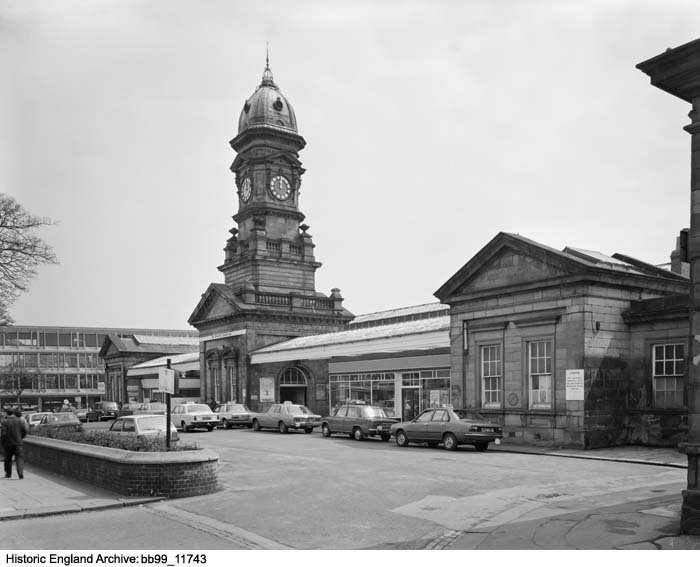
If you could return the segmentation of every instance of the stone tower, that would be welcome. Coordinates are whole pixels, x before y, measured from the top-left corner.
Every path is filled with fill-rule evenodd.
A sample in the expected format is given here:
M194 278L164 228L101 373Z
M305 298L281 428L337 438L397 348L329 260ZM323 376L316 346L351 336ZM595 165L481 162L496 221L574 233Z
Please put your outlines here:
M294 110L273 79L268 60L260 84L245 102L240 115L237 134L230 143L237 154L230 168L234 174L238 209L233 219L237 226L232 228L224 250L224 263L218 268L224 275L224 284L211 283L188 320L200 333L200 386L202 399L219 401L238 400L257 407L259 399L259 383L248 362L248 354L255 349L295 337L342 330L354 316L342 307L343 300L338 289L332 289L330 296L315 291L315 272L322 265L315 259L313 242L299 205L301 180L304 170L298 155L307 143L298 132ZM265 376L267 385L271 377Z

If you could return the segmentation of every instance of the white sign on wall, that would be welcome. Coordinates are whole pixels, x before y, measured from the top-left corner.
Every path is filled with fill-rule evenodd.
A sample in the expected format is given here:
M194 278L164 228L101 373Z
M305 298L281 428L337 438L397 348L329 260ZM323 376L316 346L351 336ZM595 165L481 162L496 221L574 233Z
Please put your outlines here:
M566 401L584 401L585 397L584 376L584 369L566 369Z
M259 402L274 402L275 398L274 391L274 378L264 377L260 377L260 395Z

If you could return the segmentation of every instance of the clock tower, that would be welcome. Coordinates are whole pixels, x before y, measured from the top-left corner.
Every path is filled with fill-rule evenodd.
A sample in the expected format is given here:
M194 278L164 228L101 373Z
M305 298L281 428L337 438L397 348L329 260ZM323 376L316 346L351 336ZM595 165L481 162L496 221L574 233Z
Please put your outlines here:
M255 409L264 400L260 384L265 384L265 398L267 402L270 380L279 378L275 374L290 376L289 369L251 368L248 354L254 350L291 338L344 330L353 315L342 306L343 299L337 287L328 296L315 290L315 272L321 265L314 257L314 246L304 214L298 208L304 170L298 154L307 144L298 131L294 109L275 83L268 59L260 84L245 102L240 114L237 134L229 143L237 154L230 168L234 176L234 192L237 211L233 216L234 224L224 250L224 261L218 268L224 276L224 283L210 284L188 321L200 331L200 390L202 400L247 402ZM295 400L314 405L307 394L319 386L310 372L298 371L294 389ZM289 395L292 387L285 383L285 395Z

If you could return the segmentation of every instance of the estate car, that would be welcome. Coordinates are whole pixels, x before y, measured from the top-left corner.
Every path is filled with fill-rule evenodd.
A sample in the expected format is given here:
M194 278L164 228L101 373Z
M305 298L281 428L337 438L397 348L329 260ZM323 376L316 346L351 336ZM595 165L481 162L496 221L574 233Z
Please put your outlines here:
M391 426L400 420L389 417L383 408L375 406L355 404L349 404L339 406L333 415L322 418L322 433L324 437L329 437L333 434L347 434L357 440L363 440L369 436L378 436L385 441L389 441L391 436Z

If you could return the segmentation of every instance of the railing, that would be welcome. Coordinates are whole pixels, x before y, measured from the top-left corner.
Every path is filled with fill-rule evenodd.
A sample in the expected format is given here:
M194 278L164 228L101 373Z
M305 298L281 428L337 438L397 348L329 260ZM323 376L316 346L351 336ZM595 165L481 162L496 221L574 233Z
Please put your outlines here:
M301 298L301 306L307 308L323 310L333 310L333 301L328 299L316 298Z
M302 247L298 245L292 244L290 244L290 253L298 255L301 255L302 251Z
M287 306L291 306L291 298L289 295L285 295L265 293L255 293L255 302L259 304L270 305Z
M281 250L281 244L278 242L267 241L266 244L266 248L268 252L280 252Z

